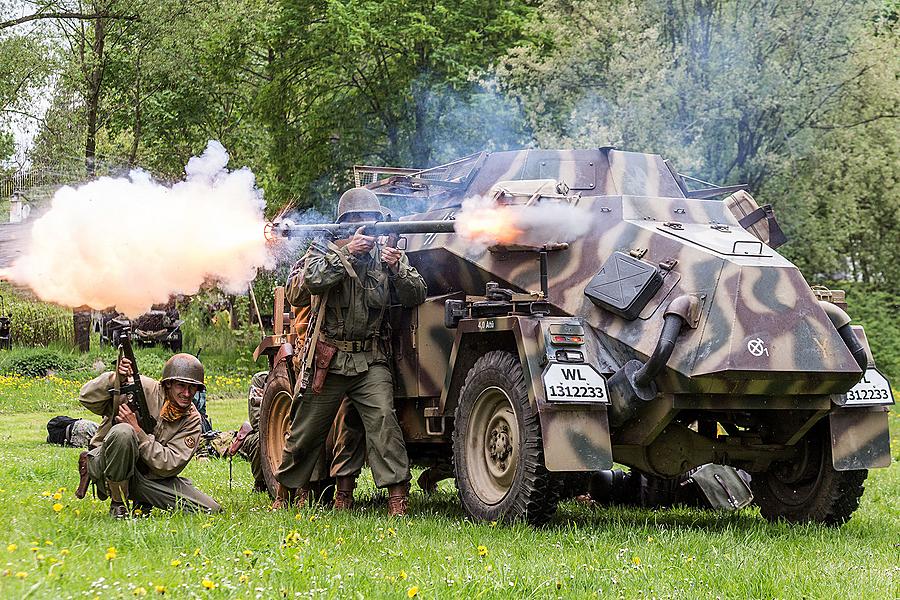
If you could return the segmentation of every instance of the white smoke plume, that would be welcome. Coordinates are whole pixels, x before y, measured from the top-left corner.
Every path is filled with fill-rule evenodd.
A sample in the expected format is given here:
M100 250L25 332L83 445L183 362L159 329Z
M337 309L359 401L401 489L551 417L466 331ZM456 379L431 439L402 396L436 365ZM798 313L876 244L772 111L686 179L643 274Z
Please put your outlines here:
M587 232L591 223L591 214L584 209L566 203L544 202L527 205L499 205L490 197L473 197L464 201L455 221L455 233L483 247L501 244L506 245L512 244L536 247L573 241Z
M252 172L246 168L228 171L228 153L218 141L211 141L201 156L189 159L184 180L169 187L152 180L148 173L134 169L127 178L103 177L75 188L63 187L54 196L50 210L34 222L26 251L4 275L31 288L41 299L72 307L86 305L98 310L112 306L132 317L145 313L155 303L165 302L172 294L195 294L203 283L215 279L228 293L244 292L259 268L272 266L274 262L267 249L264 233L264 202Z

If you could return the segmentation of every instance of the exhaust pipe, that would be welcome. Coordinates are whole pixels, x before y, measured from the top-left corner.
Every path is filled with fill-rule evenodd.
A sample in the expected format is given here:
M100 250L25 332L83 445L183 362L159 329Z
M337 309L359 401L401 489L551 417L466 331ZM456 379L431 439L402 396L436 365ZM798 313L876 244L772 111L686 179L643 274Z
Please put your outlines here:
M829 318L861 369L864 371L868 368L868 359L866 351L853 331L851 325L851 318L843 309L830 302L820 300L819 303Z
M699 301L695 296L683 295L672 301L665 311L662 331L654 351L645 363L635 359L626 362L608 381L611 403L608 410L610 426L617 427L632 419L641 406L655 398L658 390L654 380L665 366L674 350L677 339L686 323L693 326L700 307Z

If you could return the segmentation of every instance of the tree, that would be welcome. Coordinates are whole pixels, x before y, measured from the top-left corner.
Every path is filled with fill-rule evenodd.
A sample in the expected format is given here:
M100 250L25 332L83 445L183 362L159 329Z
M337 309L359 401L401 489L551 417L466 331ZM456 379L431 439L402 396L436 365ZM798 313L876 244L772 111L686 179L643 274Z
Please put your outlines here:
M322 1L283 2L274 47L276 53L269 69L273 79L263 92L262 109L273 138L272 161L278 172L279 193L283 196L329 193L348 184L347 174L355 162L424 167L446 157L442 150L451 146L454 152L471 152L495 137L486 125L491 100L501 116L510 111L480 80L489 65L521 36L524 19L531 11L524 3L511 0L488 2L481 0L454 2L412 0L360 3L334 0ZM458 113L474 114L466 108L481 101L485 107L475 122Z
M731 0L669 0L662 4L647 3L552 0L545 3L533 22L541 43L519 46L498 70L508 92L523 97L534 128L545 140L609 142L633 149L657 151L675 159L679 166L711 181L745 182L757 189L785 157L806 151L816 129L831 122L831 116L854 95L869 73L882 67L883 55L871 52L866 40L879 5L870 1L850 13L844 1L820 0L801 6L776 0L738 2ZM898 116L896 111L881 113L874 110L862 117L874 121Z

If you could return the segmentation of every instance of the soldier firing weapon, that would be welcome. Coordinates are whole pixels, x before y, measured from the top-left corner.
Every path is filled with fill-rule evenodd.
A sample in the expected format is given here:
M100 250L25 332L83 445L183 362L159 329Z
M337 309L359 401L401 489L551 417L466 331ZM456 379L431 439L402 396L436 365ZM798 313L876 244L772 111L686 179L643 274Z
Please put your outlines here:
M131 343L131 327L123 327L118 334L118 342L119 356L117 364L123 357L131 363L133 382L129 384L121 384L118 389L111 389L110 393L131 394L131 400L127 403L130 409L134 412L143 431L149 434L153 434L157 423L150 413L144 392L137 363Z

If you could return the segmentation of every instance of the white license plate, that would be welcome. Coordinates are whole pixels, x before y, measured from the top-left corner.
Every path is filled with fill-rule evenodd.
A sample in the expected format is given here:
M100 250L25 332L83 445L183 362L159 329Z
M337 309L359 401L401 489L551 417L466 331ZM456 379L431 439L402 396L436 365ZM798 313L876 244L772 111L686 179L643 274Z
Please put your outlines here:
M564 364L554 363L549 366L543 376L545 395L548 402L568 402L609 403L609 396L606 381L592 366L585 364Z
M891 388L887 379L878 371L874 368L868 368L865 373L861 381L852 388L842 397L843 401L842 406L883 405L895 404Z

